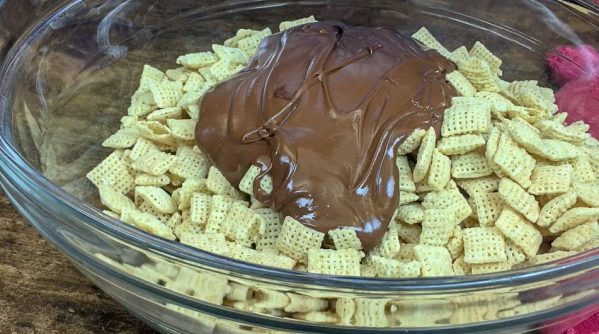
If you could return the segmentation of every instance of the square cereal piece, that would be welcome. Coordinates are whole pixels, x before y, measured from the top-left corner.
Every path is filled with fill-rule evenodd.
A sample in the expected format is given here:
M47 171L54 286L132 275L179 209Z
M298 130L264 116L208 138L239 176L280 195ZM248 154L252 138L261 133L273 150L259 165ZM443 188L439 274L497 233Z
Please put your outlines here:
M239 40L237 47L244 52L244 53L248 58L253 56L257 52L260 42L266 37L272 34L271 28L265 28L265 29Z
M492 117L501 120L505 119L507 111L514 107L513 103L510 100L495 92L482 91L475 94L476 97L482 98L486 101L491 104Z
M584 151L581 151L576 159L575 158L573 164L574 172L573 177L576 182L584 183L596 181L596 176L593 170L592 166L588 157Z
M233 240L237 244L249 247L258 239L260 226L264 224L263 217L239 202L233 202L226 215L222 229L229 240Z
M427 28L421 27L418 31L414 33L411 37L415 39L421 43L428 48L436 50L440 54L446 58L450 58L450 52L430 33Z
M506 174L512 179L520 184L524 188L528 188L531 184L530 178L536 162L526 151L515 143L508 134L504 132L501 135L498 147L493 159L493 160L499 167Z
M260 236L256 243L256 250L265 250L269 249L276 250L276 241L279 235L281 230L282 224L279 217L279 214L270 208L262 208L253 210L258 214L261 215L264 222L264 226L260 228Z
M156 176L163 175L177 162L176 156L166 153L159 151L151 151L134 161L131 165L131 168L138 171L152 175Z
M507 208L502 211L500 216L495 223L496 228L509 240L521 249L529 258L536 255L543 238L540 232L536 229L534 225L524 219L516 212L508 208Z
M183 86L181 82L177 81L171 81L167 79L163 79L162 81L149 81L149 87L158 108L176 107L179 100L183 94Z
M567 164L556 166L538 166L533 170L531 178L531 185L528 190L529 193L534 195L557 194L561 194L567 192L570 188L573 169L571 165Z
M353 317L355 310L355 303L353 299L345 297L341 297L336 300L335 306L335 310L340 320L339 324L344 325L351 325L351 321Z
M471 265L468 264L464 262L464 256L462 255L457 258L454 261L452 265L454 271L456 275L466 275L470 274L471 269Z
M532 258L527 261L527 264L531 266L537 265L561 259L576 254L576 252L570 251L554 251L549 253L539 254L536 256Z
M213 253L221 255L228 255L229 249L227 243L223 234L215 234L209 233L205 234L195 233L182 233L179 237L181 243L188 245L192 247Z
M487 62L476 57L471 57L459 64L459 70L478 91L486 91L497 92L501 91L501 87L499 85L499 79L497 75L489 65Z
M418 151L417 159L416 164L413 171L413 178L414 182L419 182L424 179L429 169L432 159L433 152L435 148L436 134L434 128L430 127L427 131L422 141Z
M181 146L176 153L176 162L167 170L172 174L184 179L203 179L208 175L208 171L210 167L210 163L208 157L195 146L194 147L186 146Z
M589 182L585 183L577 182L574 185L574 189L577 194L578 198L583 202L589 206L594 207L599 207L599 182Z
M281 231L276 243L276 247L278 251L303 263L307 262L308 252L311 250L319 250L324 239L324 233L314 230L302 224L288 215L284 220Z
M377 272L377 277L386 277L407 278L420 277L420 262L415 261L404 262L374 255L370 257L374 267Z
M353 249L332 250L330 249L310 249L308 253L308 272L321 274L359 276L360 274L360 263L363 253Z
M284 307L285 312L294 313L303 313L319 311L327 309L329 306L329 301L323 298L313 297L309 296L295 293L287 293L286 295L289 297L290 301L288 305Z
M506 251L507 261L509 264L513 266L523 262L526 260L526 255L522 250L521 248L520 248L511 241L510 240L506 240Z
M139 90L144 91L149 91L149 83L152 81L156 81L160 82L165 78L165 74L161 71L149 65L145 64L142 71L141 75L140 80Z
M428 175L428 180L427 184L434 190L442 190L446 186L450 179L451 169L451 160L446 156L441 153L436 149L433 152L432 159ZM400 180L402 175L406 175L400 173ZM415 191L415 185L414 188Z
M183 210L188 209L190 206L193 193L198 192L207 193L206 184L206 179L188 179L183 182L180 188L176 189L171 196L178 204L178 209Z
M409 205L400 206L398 209L398 213L396 218L401 222L408 224L414 224L421 223L424 219L424 209L421 204L407 204Z
M464 248L464 261L469 264L474 264L500 262L506 261L507 259L505 252L505 242L503 236L496 228L486 227L476 227L463 230Z
M396 165L399 171L399 190L407 192L415 192L416 188L413 178L412 171L410 167L406 156L396 156Z
M457 220L453 211L440 209L426 209L424 212L424 219L422 223L422 231L420 237L420 244L435 246L446 246L453 233Z
M405 224L399 223L401 224L397 224L398 230L398 235L402 241L407 242L405 243L415 244L419 243L421 231L422 229L420 225L416 224L412 225ZM400 253L401 251L401 245L400 247Z
M156 121L165 122L169 119L181 119L183 116L183 112L182 108L178 107L172 107L168 108L160 109L154 111L147 115L146 120L151 121Z
M491 273L507 271L511 269L512 265L506 261L502 262L487 263L477 264L471 264L471 274L474 275Z
M186 92L202 90L204 85L205 85L206 81L200 74L195 72L192 72L187 75L187 78L183 87L183 90Z
M496 192L489 193L487 192L481 192L476 194L471 197L473 206L475 211L476 211L480 226L485 227L493 226L495 222L501 213L504 207L504 202L502 199L500 194Z
M248 59L246 55L238 48L230 47L222 45L214 44L212 46L213 50L218 57L220 61L225 61L228 63L246 65ZM212 66L218 63L218 61L211 65Z
M166 175L158 175L158 176L147 174L140 173L135 175L135 182L136 186L152 186L161 187L170 184L170 178Z
M502 199L507 205L523 215L531 222L537 222L539 215L539 205L534 196L529 194L515 182L507 178L503 178L500 182L498 191Z
M599 225L597 221L592 221L575 227L562 233L559 237L554 240L551 245L556 249L569 251L576 250L592 240L599 238Z
M260 168L252 164L244 175L239 184L239 190L245 193L250 195L254 195L254 184L255 180L261 173ZM265 175L260 181L260 189L266 193L266 194L270 194L272 191L272 179L269 175Z
M453 71L445 75L446 79L456 90L460 96L471 97L475 95L477 91L476 89L464 75L458 71Z
M422 140L426 134L426 130L417 128L413 130L402 142L399 146L397 151L397 155L405 155L414 152L420 145Z
M158 187L148 186L137 186L135 189L135 197L143 199L144 203L148 204L157 211L162 214L171 214L175 212L177 208L174 202L169 194L163 189Z
M390 222L386 232L381 240L380 244L374 249L374 252L384 257L391 258L396 257L399 252L400 246L397 223Z
M121 214L121 220L151 234L170 240L175 240L175 236L172 232L170 228L163 223L154 216L148 213L145 213L138 210L132 209L124 209Z
M130 173L127 164L122 157L122 152L118 151L115 151L106 158L89 172L88 172L86 176L96 187L109 186L114 190L120 193L125 194L129 193L134 187L134 178Z
M542 134L547 138L574 143L575 144L583 141L590 136L588 133L582 133L573 131L561 123L550 120L542 120L535 125L540 129Z
M466 178L477 178L493 174L493 170L489 164L487 158L483 154L476 152L472 152L454 157L452 162L451 175L455 178L461 179Z
M560 216L554 224L549 227L549 231L552 233L557 233L571 229L586 222L594 220L599 219L599 208L575 207L565 212L561 217Z
M446 246L451 256L454 260L463 254L463 236L462 229L459 225L455 225L453 231L452 236Z
M449 276L453 276L454 274L451 256L446 248L442 247L425 245L416 245L414 248L416 258L421 265L421 271L422 277Z
M400 243L400 251L397 256L398 259L404 262L409 261L416 260L414 249L414 247L418 244L406 243Z
M461 222L472 214L472 209L462 194L457 190L445 190L438 192L431 192L426 195L422 204L425 209L441 209L454 212L456 216L456 224Z
M129 160L135 161L149 153L160 152L160 151L153 142L145 138L141 137L138 138L129 155Z
M218 57L214 53L210 51L205 52L193 53L182 55L177 58L176 63L192 69L197 69L208 66L218 61Z
M191 119L167 119L167 125L169 128L173 137L176 139L184 141L189 140L194 140L195 134L196 121Z
M500 67L502 63L502 60L496 56L484 46L484 44L477 40L471 49L470 48L469 54L471 57L475 57L480 59L486 62L492 69L496 73L500 72Z
M462 61L467 60L470 56L468 52L468 50L465 46L461 46L452 51L449 59L455 63L457 64L461 62Z
M119 215L120 215L123 209L136 209L135 205L131 199L118 191L109 186L100 186L98 188L100 197L102 204L112 211L117 214L117 220Z
M416 201L419 200L419 196L417 194L409 192L406 192L400 191L399 198L399 205L405 205Z
M191 199L189 211L190 211L190 217L192 222L199 225L205 225L208 221L208 217L210 214L210 209L212 202L212 196L202 193L197 192L192 194Z
M118 149L123 149L133 147L140 135L138 129L134 128L123 128L120 129L105 140L102 144L103 147Z
M284 21L279 24L279 31L284 31L297 26L310 23L317 22L317 21L313 15L311 15L311 16L290 21Z
M357 236L355 230L348 228L338 228L328 231L328 235L333 241L336 250L345 249L353 249L358 250L362 249L362 245L360 240Z
M488 133L491 129L491 109L489 104L474 105L472 104L462 104L458 105L455 105L445 110L441 129L441 133L443 137L466 134L475 134Z
M229 182L224 176L216 167L213 166L209 168L206 184L208 190L215 194L226 195L232 197L237 197L237 191Z
M442 153L446 155L455 155L464 154L472 151L485 145L485 140L483 136L479 134L465 134L454 136L441 138L437 145L437 149Z
M486 193L495 192L498 190L499 184L500 179L494 175L491 176L472 179L462 179L456 181L459 187L465 191L469 196L473 196L477 195L481 193Z
M556 197L547 202L540 211L539 217L536 224L541 227L547 227L552 224L569 209L576 203L577 199L577 193L574 191L570 191L566 193Z
M227 215L231 207L235 201L233 198L223 195L214 195L210 197L209 212L208 216L206 218L206 233L225 233L225 227L228 222L226 221ZM204 196L200 196L203 200L207 197ZM196 196L194 193L194 197Z

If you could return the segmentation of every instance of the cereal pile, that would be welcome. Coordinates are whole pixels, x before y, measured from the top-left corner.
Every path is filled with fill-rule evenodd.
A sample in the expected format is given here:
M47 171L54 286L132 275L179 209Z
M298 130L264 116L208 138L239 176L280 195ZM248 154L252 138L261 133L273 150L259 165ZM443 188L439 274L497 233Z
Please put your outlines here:
M138 90L132 96L128 114L121 119L121 128L102 145L116 150L86 175L98 188L102 202L108 209L103 213L156 235L214 253L257 264L322 274L382 277L428 277L490 273L546 262L599 246L599 142L588 134L589 126L581 122L565 125L565 114L557 112L552 90L538 86L536 81L505 81L500 79L502 62L479 41L468 51L463 45L450 53L424 27L414 34L414 38L457 64L459 69L445 76L461 96L452 99L452 106L445 111L440 136L432 129L415 129L399 147L396 161L400 176L400 199L398 208L380 245L365 255L360 242L352 229L334 229L326 234L310 229L289 216L281 220L278 213L258 202L253 195L253 182L260 170L252 165L239 185L232 185L194 144L194 129L201 116L197 101L212 87L243 69L263 38L271 34L271 29L259 30L241 29L222 45L213 45L211 51L183 55L177 59L178 68L163 72L148 65L144 66ZM315 21L310 18L281 23L280 30ZM260 187L267 192L272 190L272 181L264 177Z

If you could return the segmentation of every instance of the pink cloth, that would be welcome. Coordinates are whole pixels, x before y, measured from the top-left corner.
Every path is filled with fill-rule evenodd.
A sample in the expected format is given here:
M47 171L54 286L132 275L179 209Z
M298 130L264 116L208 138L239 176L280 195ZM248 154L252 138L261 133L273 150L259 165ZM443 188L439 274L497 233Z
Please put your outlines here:
M547 62L551 72L553 80L562 87L556 92L556 102L560 112L568 112L567 122L582 120L590 125L590 132L595 138L599 138L599 54L591 45L582 45L580 46L561 46L556 49L557 53L548 53ZM591 316L586 319L582 316L564 321L543 331L544 334L599 334L599 306L590 311ZM599 4L599 0L594 1Z
M595 137L599 139L599 54L592 46L586 45L580 46L561 46L556 49L557 53L549 53L547 56L547 62L551 72L553 80L562 87L556 94L556 102L560 111L568 113L568 122L573 122L578 120L582 120L591 125L590 133Z

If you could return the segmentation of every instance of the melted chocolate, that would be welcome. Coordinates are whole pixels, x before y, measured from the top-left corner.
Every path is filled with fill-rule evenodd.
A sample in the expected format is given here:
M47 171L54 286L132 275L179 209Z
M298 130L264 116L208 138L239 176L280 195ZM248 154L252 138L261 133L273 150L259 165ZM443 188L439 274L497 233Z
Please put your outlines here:
M444 79L445 73L454 69L454 65L434 51L425 51L414 41L389 28L356 27L327 21L301 26L267 37L245 69L229 80L221 83L205 95L200 103L201 114L196 131L197 144L232 183L237 184L251 164L259 165L263 171L253 187L258 191L260 178L267 174L272 177L274 190L271 195L258 192L256 198L311 228L324 232L341 226L355 229L365 249L371 249L379 243L398 204L398 172L395 162L395 153L399 144L415 128L440 127L443 112L456 92Z

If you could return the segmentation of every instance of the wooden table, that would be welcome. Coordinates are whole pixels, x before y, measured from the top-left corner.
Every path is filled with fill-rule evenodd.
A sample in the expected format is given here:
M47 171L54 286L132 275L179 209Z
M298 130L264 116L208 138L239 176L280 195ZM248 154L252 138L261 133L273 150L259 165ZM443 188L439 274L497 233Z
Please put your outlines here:
M64 255L39 235L16 211L1 191L0 194L0 334L55 333L156 333L134 317L80 274Z

